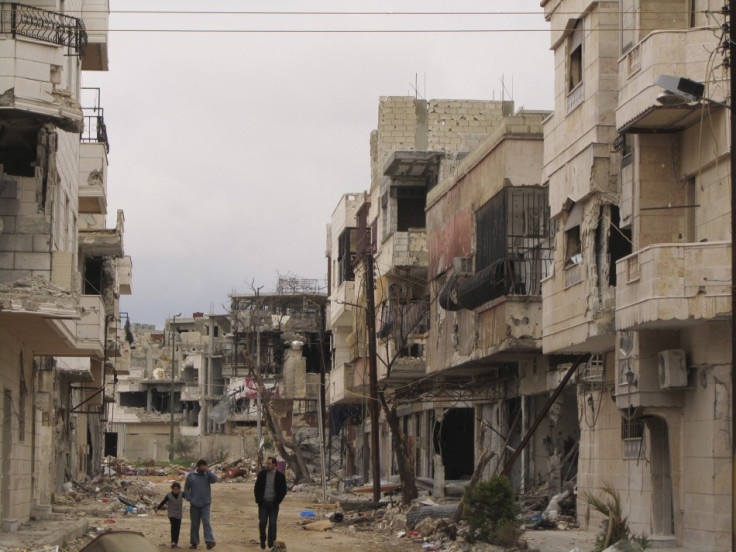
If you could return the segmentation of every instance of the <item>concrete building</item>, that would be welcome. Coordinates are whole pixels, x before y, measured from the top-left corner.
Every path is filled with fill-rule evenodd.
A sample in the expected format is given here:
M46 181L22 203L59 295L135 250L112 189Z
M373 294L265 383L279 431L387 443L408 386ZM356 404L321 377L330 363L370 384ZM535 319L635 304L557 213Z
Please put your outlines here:
M698 3L638 1L603 2L544 0L545 17L550 21L555 62L555 113L545 124L545 178L549 184L550 212L557 233L553 271L543 282L543 350L546 356L583 354L588 358L577 386L577 415L582 421L578 489L595 493L606 483L618 491L632 530L661 545L678 545L691 550L725 551L730 549L731 515L731 338L731 251L729 193L729 112L716 104L679 98L654 84L660 75L682 76L705 85L705 97L723 102L727 87L721 72L712 69L722 62L718 37L721 20L703 10L721 11L722 3ZM578 500L578 519L593 528L599 520L586 501Z
M426 339L429 326L430 293L426 267L428 267L428 239L425 209L428 195L439 182L455 173L463 158L485 140L513 110L512 101L420 100L412 97L381 97L378 110L378 128L370 135L371 186L364 198L351 196L342 200L333 214L329 265L334 268L349 253L358 252L351 270L353 279L348 287L332 274L330 312L339 313L330 318L334 334L335 365L330 375L330 389L344 390L331 395L332 412L343 412L337 417L360 423L359 436L349 438L342 457L351 461L364 480L368 479L370 452L367 438L371 430L364 405L369 391L365 308L352 308L352 330L346 325L349 319L342 299L348 288L353 291L356 305L366 305L365 266L361 260L362 251L374 257L378 384L390 394L426 374ZM434 428L420 404L403 406L399 416L415 450L418 474L432 474L431 434ZM396 474L390 434L383 422L380 427L380 462L382 477ZM354 249L342 251L341 236L348 236L355 228L355 239L342 238L342 244L354 244ZM356 417L345 405L359 406Z
M118 211L115 228L106 229L108 141L99 91L81 88L84 70L107 70L107 0L4 3L0 8L3 24L0 46L0 229L0 327L3 424L1 429L0 512L3 530L10 530L41 511L68 478L82 479L101 470L109 398L105 393L105 381L113 376L120 352L125 347L118 303L120 294L130 293L132 263L123 250L124 216Z
M137 328L130 352L130 371L120 376L114 390L117 399L111 413L110 432L115 434L117 449L108 451L110 455L123 457L129 460L168 460L173 416L175 456L180 457L180 440L200 441L204 436L231 434L225 421L215 420L209 415L217 405L225 400L228 380L223 374L223 365L230 354L231 340L229 336L231 321L229 315L194 313L189 317L168 318L163 332L151 328ZM217 439L206 439L195 451L202 454L210 453ZM173 388L173 404L170 402Z
M257 386L253 371L259 357L261 374L284 436L301 444L309 462L318 458L317 409L323 364L330 366L329 337L324 334L324 307L326 300L317 280L281 278L274 293L230 294L231 311L227 314L193 313L191 317L170 317L163 331L139 327L130 349L130 372L120 376L114 390L117 400L111 414L110 430L119 446L109 454L132 460L167 461L173 437L175 459L184 456L218 457L223 454L254 457L258 447L256 432L259 416ZM271 438L264 421L263 434Z
M426 350L427 370L421 380L410 384L398 394L417 418L415 425L419 474L434 478L436 492L443 492L443 480L467 479L473 474L477 459L483 451L494 454L484 472L486 479L506 465L508 450L516 449L524 434L548 400L558 381L547 377L547 361L541 354L542 322L541 280L549 274L552 256L546 188L540 185L542 174L542 122L550 113L523 111L504 118L490 137L463 160L454 176L441 182L427 194L427 227L429 258L430 318ZM575 473L579 427L575 415L565 415L575 403L573 395L562 394L556 403L560 414L539 430L510 475L516 491L527 491L531 482L546 480L558 493L563 479Z

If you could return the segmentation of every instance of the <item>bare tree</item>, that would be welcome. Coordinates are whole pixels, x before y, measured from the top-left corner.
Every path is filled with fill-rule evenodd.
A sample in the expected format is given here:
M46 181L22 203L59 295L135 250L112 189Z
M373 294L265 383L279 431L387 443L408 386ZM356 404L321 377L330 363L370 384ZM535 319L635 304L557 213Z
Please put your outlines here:
M279 420L275 410L272 392L266 389L263 378L261 359L257 357L257 346L250 346L246 357L247 367L251 376L255 380L258 392L261 398L262 411L257 414L262 415L273 437L280 454L294 471L297 482L313 482L299 444L286 438L280 426ZM263 305L263 301L259 294L259 290L251 282L251 288L254 293L250 308L253 314L249 319L250 332L253 342L261 337L258 329L261 324L260 315ZM232 312L236 320L235 332L241 322L239 318L239 309L233 307Z
M402 487L402 500L406 505L418 496L412 451L409 447L407 438L401 426L395 395L388 393L388 389L385 385L378 390L378 397L391 433L392 442ZM391 340L385 340L385 359L378 357L386 369L386 382L390 379L392 370L407 346L409 337L422 322L428 313L429 307L429 302L415 303L416 307L411 310L406 308L396 299L395 310L392 316ZM394 344L393 355L389 346L392 340Z

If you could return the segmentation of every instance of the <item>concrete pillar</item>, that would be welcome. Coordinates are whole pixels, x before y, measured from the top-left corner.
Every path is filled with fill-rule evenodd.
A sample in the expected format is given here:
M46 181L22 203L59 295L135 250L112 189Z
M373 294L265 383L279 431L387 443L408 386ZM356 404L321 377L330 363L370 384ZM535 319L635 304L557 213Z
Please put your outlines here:
M445 494L445 473L441 455L435 454L433 459L434 463L434 474L432 495L436 498L444 498Z

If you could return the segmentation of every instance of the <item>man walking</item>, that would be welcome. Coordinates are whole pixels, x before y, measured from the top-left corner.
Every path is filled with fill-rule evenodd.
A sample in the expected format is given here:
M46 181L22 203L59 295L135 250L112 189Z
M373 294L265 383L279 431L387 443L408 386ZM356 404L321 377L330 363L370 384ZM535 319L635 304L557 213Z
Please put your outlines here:
M276 469L277 461L275 457L267 457L266 468L258 474L254 489L255 500L258 505L259 515L259 523L260 545L261 549L266 549L266 539L269 548L273 547L277 534L277 521L279 506L287 492L285 475ZM268 533L266 533L266 525L268 525Z
M196 470L187 475L184 488L184 498L190 502L190 519L191 523L190 534L190 549L197 549L199 542L199 532L200 520L203 526L204 538L207 550L212 549L216 546L210 523L211 488L211 484L217 482L218 478L208 469L207 460L201 459L197 462Z

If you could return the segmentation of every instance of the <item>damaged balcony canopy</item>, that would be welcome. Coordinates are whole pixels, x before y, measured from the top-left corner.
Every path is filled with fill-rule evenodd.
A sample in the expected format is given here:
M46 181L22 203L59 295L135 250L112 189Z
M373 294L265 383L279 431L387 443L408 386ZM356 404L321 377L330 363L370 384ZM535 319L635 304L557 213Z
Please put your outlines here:
M407 179L426 183L427 189L431 189L437 182L440 160L443 154L437 152L417 151L397 151L392 154L384 165L383 174L390 177L395 181Z

